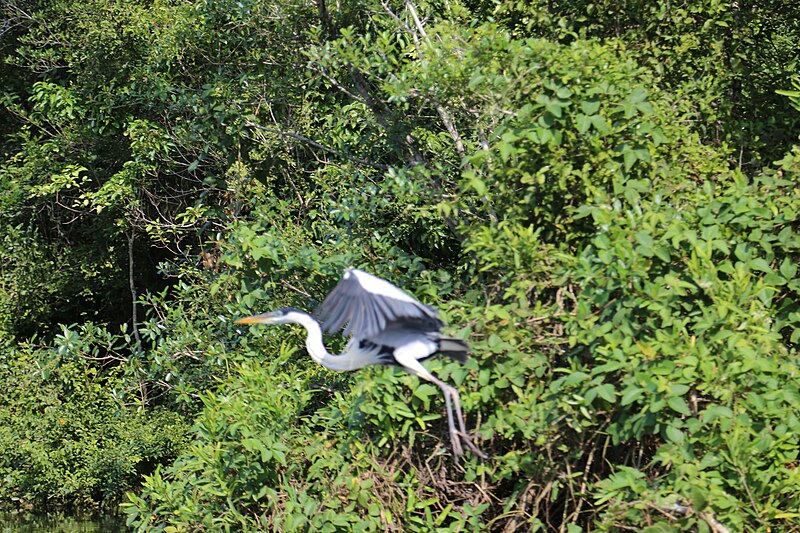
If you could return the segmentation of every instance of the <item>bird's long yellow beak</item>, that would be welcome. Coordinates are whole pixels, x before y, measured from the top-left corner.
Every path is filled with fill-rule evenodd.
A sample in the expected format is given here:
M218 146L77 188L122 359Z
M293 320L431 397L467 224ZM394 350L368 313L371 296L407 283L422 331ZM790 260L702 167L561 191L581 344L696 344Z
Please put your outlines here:
M275 317L268 313L264 313L266 314L255 315L244 317L236 320L235 323L238 324L270 324L274 322Z
M257 316L248 316L236 320L235 323L238 324L251 324L260 323L259 317Z

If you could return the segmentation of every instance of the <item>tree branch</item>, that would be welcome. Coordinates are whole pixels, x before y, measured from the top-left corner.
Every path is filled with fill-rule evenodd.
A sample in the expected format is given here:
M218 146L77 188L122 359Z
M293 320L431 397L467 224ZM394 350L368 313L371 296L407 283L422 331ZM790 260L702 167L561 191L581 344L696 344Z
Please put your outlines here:
M328 147L301 134L281 130L264 126L247 119L246 125L256 130L278 135L282 137L286 137L301 141L326 152L341 158L379 170L384 171L390 168L386 165L377 163L353 156L338 150Z

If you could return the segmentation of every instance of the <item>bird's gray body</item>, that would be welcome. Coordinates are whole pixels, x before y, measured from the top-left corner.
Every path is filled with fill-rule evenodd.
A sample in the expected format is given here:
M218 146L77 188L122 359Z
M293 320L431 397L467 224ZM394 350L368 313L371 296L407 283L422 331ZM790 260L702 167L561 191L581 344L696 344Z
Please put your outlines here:
M321 319L323 331L336 332L344 328L343 334L352 339L344 353L360 352L358 359L367 359L366 353L371 354L377 364L405 366L399 359L412 346L415 361L423 361L441 352L463 363L467 360L468 344L460 339L446 338L439 334L443 324L434 308L424 305L400 289L386 281L361 270L350 268L345 273L342 279L314 313Z
M417 361L423 361L438 354L446 355L462 363L467 362L468 346L466 342L460 339L443 337L437 332L422 333L404 328L390 329L385 330L375 338L355 339L351 341L351 346L360 350L374 352L374 357L380 360L380 364L403 366L397 360L395 355L396 349L411 345L415 345L420 348L416 353Z

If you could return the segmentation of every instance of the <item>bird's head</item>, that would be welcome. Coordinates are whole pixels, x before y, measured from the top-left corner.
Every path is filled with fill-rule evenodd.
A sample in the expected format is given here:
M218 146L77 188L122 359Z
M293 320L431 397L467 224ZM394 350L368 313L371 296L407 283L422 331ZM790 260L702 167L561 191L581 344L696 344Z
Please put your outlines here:
M303 318L308 316L307 314L294 308L287 307L278 309L273 311L261 314L249 316L236 320L235 323L240 324L278 324L299 323L303 322Z

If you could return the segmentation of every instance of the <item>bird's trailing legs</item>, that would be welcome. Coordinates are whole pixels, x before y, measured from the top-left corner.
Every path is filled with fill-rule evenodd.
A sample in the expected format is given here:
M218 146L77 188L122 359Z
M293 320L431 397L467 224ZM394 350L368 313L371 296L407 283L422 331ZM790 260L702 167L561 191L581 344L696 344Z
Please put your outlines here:
M429 373L425 373L428 375L419 375L423 378L436 384L442 391L445 399L449 431L453 452L457 459L463 455L462 441L468 447L473 454L482 459L486 459L489 457L477 447L467 433L465 426L465 420L461 409L459 392L456 388L449 385L436 378ZM458 421L458 429L456 429L453 410L455 407L455 417Z

